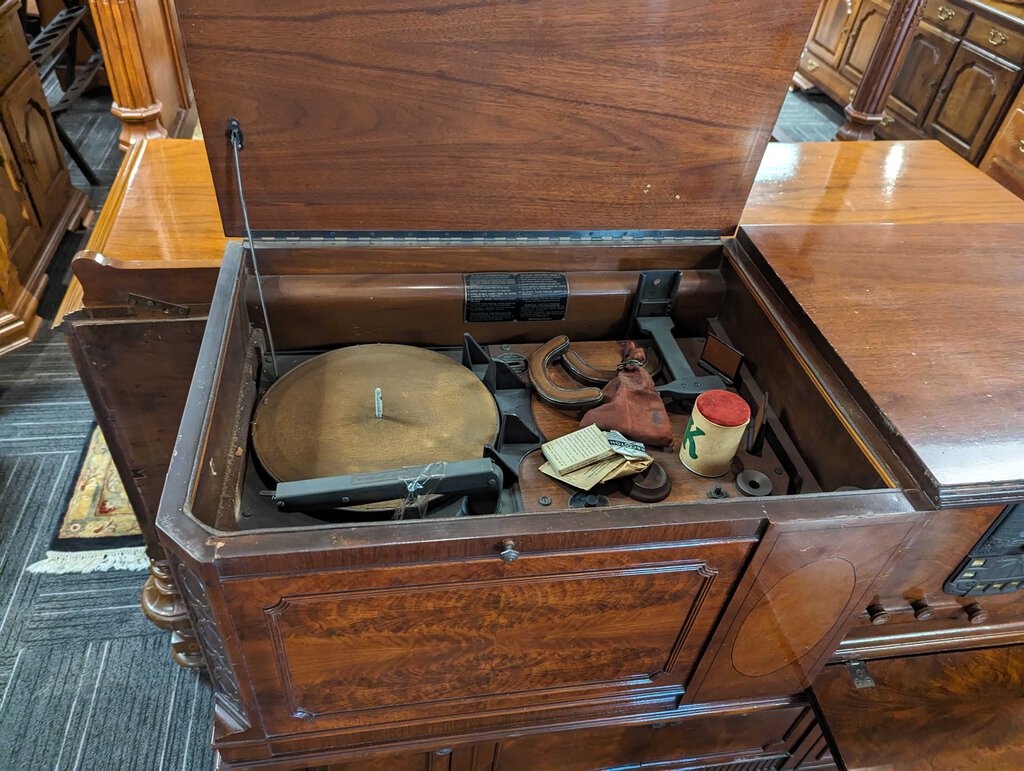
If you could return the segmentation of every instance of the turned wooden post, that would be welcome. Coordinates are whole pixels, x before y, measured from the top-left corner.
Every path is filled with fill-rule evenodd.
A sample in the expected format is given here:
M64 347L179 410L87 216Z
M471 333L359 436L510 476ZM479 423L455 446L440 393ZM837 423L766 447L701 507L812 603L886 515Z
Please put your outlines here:
M122 121L122 130L119 141L122 150L142 139L166 137L169 133L161 121L162 105L155 95L149 80L145 63L145 48L140 31L140 23L135 0L89 0L114 100L111 112Z
M194 96L185 59L179 24L173 0L89 0L114 99L112 111L123 123L120 144L125 151L132 144L143 139L170 136L191 136L196 118Z
M845 111L846 121L836 134L836 139L842 141L873 140L875 127L883 120L885 107L895 80L903 63L922 16L926 0L893 0L892 6L871 56L865 68L862 79Z

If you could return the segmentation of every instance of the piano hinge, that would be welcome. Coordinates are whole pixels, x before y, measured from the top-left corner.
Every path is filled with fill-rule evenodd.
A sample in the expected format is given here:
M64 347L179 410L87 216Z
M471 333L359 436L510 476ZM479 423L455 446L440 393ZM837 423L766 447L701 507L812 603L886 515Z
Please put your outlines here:
M133 306L140 307L161 312L167 315L186 317L190 314L190 306L181 305L146 297L138 294L130 293L128 296L128 305Z
M633 231L595 231L324 231L254 231L253 238L262 245L291 244L304 241L312 246L320 244L345 245L395 245L489 244L534 246L539 245L585 245L602 244L611 245L704 244L713 245L722 242L721 234L714 231L657 230Z

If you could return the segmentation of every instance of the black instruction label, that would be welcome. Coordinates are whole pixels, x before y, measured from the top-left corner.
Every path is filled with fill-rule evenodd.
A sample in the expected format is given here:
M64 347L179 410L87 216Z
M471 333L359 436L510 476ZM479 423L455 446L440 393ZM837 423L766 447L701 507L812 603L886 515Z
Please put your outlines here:
M522 273L478 273L465 275L465 320L470 323L489 322L563 320L565 316L568 293L568 283L565 273L526 272Z

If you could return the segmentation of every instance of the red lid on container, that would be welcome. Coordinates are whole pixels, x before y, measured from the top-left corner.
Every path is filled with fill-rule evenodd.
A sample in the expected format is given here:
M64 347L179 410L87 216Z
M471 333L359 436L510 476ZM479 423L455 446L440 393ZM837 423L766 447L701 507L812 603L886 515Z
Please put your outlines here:
M744 399L735 393L719 389L704 392L698 396L695 402L695 406L706 419L717 425L725 427L734 427L744 425L750 420L751 414L750 407Z

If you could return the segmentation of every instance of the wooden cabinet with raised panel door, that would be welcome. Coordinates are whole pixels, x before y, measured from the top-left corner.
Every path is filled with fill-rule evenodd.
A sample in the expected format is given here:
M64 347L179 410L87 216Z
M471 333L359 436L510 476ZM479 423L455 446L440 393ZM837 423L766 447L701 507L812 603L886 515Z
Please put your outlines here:
M990 145L981 165L981 169L1019 196L1024 197L1024 91L1022 91Z
M822 61L833 66L837 64L846 44L861 0L824 0L820 6L807 42L807 50Z
M959 42L956 37L933 26L926 21L922 21L916 34L909 47L906 59L894 84L888 104L888 113L897 115L918 128L923 124Z
M1024 7L983 0L928 0L918 29L892 89L885 117L875 133L882 139L936 138L973 163L979 163L1006 113L1009 102L1024 81L1021 70L1024 60ZM858 86L891 6L886 0L862 0L844 37L829 25L836 12L833 3L823 0L799 66L799 82L816 85L844 108Z
M756 528L714 523L666 528L649 544L632 538L627 549L596 545L581 550L568 534L514 541L508 548L523 551L508 562L483 549L477 557L422 562L422 554L410 549L401 566L373 566L336 573L319 572L293 577L285 590L268 599L268 582L261 578L231 581L227 601L238 610L237 642L254 665L275 676L257 678L264 725L281 735L303 730L314 720L321 730L368 730L400 720L413 722L428 732L446 730L445 721L464 721L471 716L492 715L495 722L531 720L566 703L583 703L599 697L624 703L637 699L673 708L756 541ZM492 613L482 625L480 611Z
M1020 69L967 42L960 45L929 115L929 130L933 136L972 162L979 160L985 151L989 134L1002 115L1020 73Z
M7 231L5 240L9 260L23 276L30 270L42 236L35 210L28 193L23 175L6 134L0 126L0 215L4 218Z
M34 69L26 68L0 99L0 115L9 138L22 162L22 171L30 194L41 222L49 223L58 215L63 203L60 191L69 184L69 174L61 154L60 145L42 86Z
M85 195L72 187L51 114L36 70L32 62L17 12L20 6L19 0L0 0L0 218L3 222L0 232L3 280L0 295L0 355L28 343L42 322L35 312L47 279L46 269L65 232L80 222L88 201Z
M859 82L881 32L888 10L887 6L873 0L864 0L854 22L845 48L839 61L839 72L851 82L851 88L855 88Z

